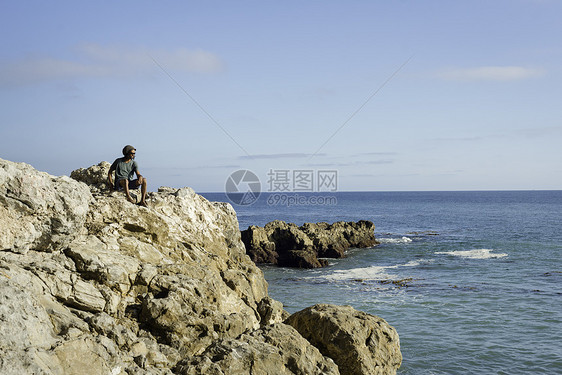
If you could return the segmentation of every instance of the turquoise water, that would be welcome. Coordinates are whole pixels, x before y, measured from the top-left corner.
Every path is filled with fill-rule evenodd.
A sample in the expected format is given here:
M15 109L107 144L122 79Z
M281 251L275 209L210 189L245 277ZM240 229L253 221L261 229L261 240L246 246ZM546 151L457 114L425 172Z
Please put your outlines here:
M269 205L265 194L252 206L236 206L241 229L279 219L300 225L305 222L372 220L376 226L375 235L382 243L375 248L350 250L346 259L330 260L330 267L314 270L286 269L266 266L262 268L269 283L270 296L284 303L288 312L294 312L316 303L345 304L382 317L398 330L404 362L398 374L562 374L562 231L560 227L562 215L562 191L506 191L500 192L362 192L332 194L338 201L323 205ZM228 200L221 194L203 194L212 200Z

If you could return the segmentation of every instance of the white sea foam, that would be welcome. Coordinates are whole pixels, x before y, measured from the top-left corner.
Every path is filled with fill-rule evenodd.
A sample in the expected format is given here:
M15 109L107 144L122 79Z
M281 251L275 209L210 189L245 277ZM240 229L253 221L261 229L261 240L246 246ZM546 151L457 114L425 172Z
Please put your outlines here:
M387 273L386 274L386 270L391 267L370 266L370 267L357 268L348 270L336 270L329 274L323 276L322 278L326 280L333 281L358 280L381 280L394 279L398 276Z
M400 238L378 238L377 240L381 243L390 243L394 244L401 243L408 243L412 242L412 239L408 237L404 236Z
M403 265L400 266L402 267L415 267L421 264L422 261L424 261L425 260L420 260L418 261L411 261Z
M323 275L321 278L325 280L332 281L361 280L366 281L391 280L403 278L394 274L388 273L388 270L396 269L402 267L416 267L427 260L420 259L422 260L411 261L407 263L403 264L388 266L374 266L358 268L346 270L336 270L329 274Z
M475 250L459 251L439 252L435 252L435 254L442 254L461 257L471 259L486 259L501 258L509 256L505 253L491 253L495 250L491 249L473 249Z

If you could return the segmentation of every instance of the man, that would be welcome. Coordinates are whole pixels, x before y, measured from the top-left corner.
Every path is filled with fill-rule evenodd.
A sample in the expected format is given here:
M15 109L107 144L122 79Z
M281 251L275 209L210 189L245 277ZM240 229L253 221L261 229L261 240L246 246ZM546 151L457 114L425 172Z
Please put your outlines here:
M139 172L137 163L134 159L136 154L136 150L132 145L128 145L123 148L123 153L124 157L116 159L111 166L108 175L108 180L111 187L117 190L124 190L128 201L133 203L130 193L130 189L137 189L141 186L141 192L142 196L141 200L138 204L142 206L147 207L146 199L147 181ZM112 173L115 170L115 182L114 184ZM134 174L138 177L134 180Z

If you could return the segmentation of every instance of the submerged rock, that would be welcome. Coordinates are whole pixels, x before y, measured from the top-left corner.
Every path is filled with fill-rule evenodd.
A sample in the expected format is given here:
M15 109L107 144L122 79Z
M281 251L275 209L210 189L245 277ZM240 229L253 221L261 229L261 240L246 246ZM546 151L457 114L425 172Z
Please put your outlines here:
M332 224L324 223L306 223L299 227L294 224L277 220L269 223L263 227L251 226L246 230L242 231L242 240L251 259L257 263L269 263L287 267L310 268L324 267L329 264L326 260L320 258L344 258L346 250L353 248L364 248L378 245L374 235L374 226L372 222L363 220L356 222L337 222Z
M288 316L281 303L269 298L263 273L248 257L240 236L236 215L230 204L209 202L189 189L162 188L149 195L149 209L128 203L122 193L110 192L103 187L105 163L72 173L73 177L90 185L65 177L54 177L21 163L0 160L0 374L170 374L174 373L201 374L261 373L266 374L338 374L338 366L292 328L283 323Z

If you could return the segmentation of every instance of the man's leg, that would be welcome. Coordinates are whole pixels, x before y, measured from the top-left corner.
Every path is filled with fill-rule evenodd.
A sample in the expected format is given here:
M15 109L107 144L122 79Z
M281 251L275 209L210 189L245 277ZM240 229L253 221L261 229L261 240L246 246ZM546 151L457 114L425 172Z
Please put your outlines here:
M141 186L141 200L140 204L144 206L146 206L146 200L147 184L147 180L142 175L138 180L138 181Z
M126 179L123 179L119 180L119 183L124 190L128 201L134 203L134 202L131 196L130 197L129 186L129 181Z

